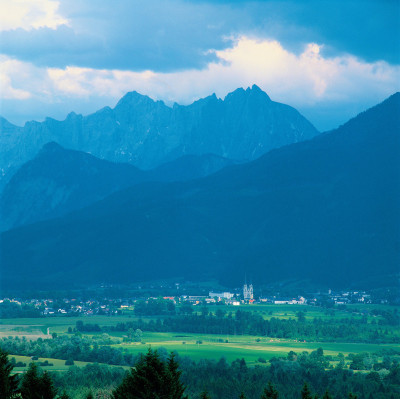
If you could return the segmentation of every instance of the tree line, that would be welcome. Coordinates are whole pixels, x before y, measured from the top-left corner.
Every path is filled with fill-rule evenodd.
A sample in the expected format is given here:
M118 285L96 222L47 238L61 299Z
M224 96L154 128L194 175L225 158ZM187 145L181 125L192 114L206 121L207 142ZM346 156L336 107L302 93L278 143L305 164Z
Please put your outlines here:
M111 365L132 366L136 363L138 357L120 346L112 346L121 342L120 339L110 337L107 333L91 337L78 335L64 335L60 336L54 335L53 339L46 339L28 340L24 337L3 337L0 341L0 347L14 355L31 356L37 358L49 358L64 359L67 365L73 365L73 361L83 361L93 363L102 363ZM377 371L388 370L400 362L400 352L393 349L383 349L376 353L369 353L369 352L354 354L350 353L347 357L349 363L349 368L353 370L373 370ZM325 368L331 367L329 362L333 361L337 361L344 367L345 363L345 359L343 355L339 353L336 357L329 356L324 356ZM138 342L142 340L142 330L128 330L127 336L123 339ZM300 354L290 351L288 357L295 358L299 357L302 358L309 352L304 352ZM265 359L259 357L259 363L266 363ZM50 364L41 364L45 366ZM382 362L379 358L383 358Z
M367 318L355 319L326 319L318 318L308 321L300 314L297 319L281 319L273 317L268 320L264 319L262 315L247 311L239 310L225 314L223 311L217 311L216 314L210 313L205 308L201 314L181 314L170 317L159 318L155 320L145 321L141 319L124 323L118 323L114 326L97 327L106 332L114 331L125 332L129 329L156 332L177 332L207 334L234 335L251 335L304 340L322 341L380 343L400 343L400 335L391 328L386 328L380 325L367 323Z
M400 367L396 366L386 375L382 376L375 372L367 374L356 373L341 369L330 371L324 369L323 351L317 351L312 355L294 360L286 359L275 359L269 367L248 367L243 359L235 361L230 365L223 359L217 362L209 361L194 362L186 358L181 358L173 353L163 355L149 348L146 354L139 357L134 367L127 372L121 369L97 365L88 365L81 369L74 366L66 373L54 373L42 372L35 363L31 363L28 369L21 377L13 373L13 365L8 359L6 351L0 350L0 398L5 399L92 399L96 398L113 399L275 399L396 399L400 398ZM85 383L88 389L77 397L76 390L70 389ZM111 389L99 392L92 384L97 381L100 386L108 385Z

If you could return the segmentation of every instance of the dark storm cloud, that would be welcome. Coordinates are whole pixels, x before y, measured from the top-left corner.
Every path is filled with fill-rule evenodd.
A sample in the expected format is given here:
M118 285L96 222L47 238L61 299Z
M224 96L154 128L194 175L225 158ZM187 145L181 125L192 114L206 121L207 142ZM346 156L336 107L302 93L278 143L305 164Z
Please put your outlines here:
M349 53L370 62L384 60L395 65L400 62L400 4L399 0L351 1L319 1L306 1L296 7L293 1L293 7L287 7L283 9L285 18L299 26L307 27L305 34L309 41L313 35L313 40L327 45L326 52L333 55L339 53Z
M229 8L222 6L219 10L226 9L224 21L214 11L214 7L206 4L197 5L157 1L142 2L136 1L119 1L117 2L84 2L78 6L72 2L64 3L60 10L63 15L70 20L70 27L62 26L57 29L42 28L29 31L21 29L2 32L0 36L2 53L26 61L32 62L39 66L62 67L70 65L103 69L116 69L168 71L202 67L215 57L207 50L224 48L231 43L223 37L232 30L228 21Z
M311 42L324 44L324 54L331 56L342 53L353 54L367 61L385 60L390 63L400 63L399 36L399 1L350 1L253 1L163 1L157 0L141 1L72 1L62 2L59 12L70 21L70 26L60 26L56 30L44 28L28 31L20 29L0 33L1 53L41 66L60 67L71 65L101 69L111 69L168 71L204 67L214 56L207 51L213 49L223 49L231 45L229 37L243 35L272 38L279 41L287 48L297 53L303 51L305 44Z
M400 63L400 0L321 0L264 1L226 0L203 0L202 3L230 5L241 13L248 12L251 16L253 29L278 40L288 48L299 51L299 45L309 42L316 42L327 45L325 52L331 55L343 53L349 53L370 62L381 60L396 64ZM199 2L186 0L187 3ZM251 27L242 26L243 30Z

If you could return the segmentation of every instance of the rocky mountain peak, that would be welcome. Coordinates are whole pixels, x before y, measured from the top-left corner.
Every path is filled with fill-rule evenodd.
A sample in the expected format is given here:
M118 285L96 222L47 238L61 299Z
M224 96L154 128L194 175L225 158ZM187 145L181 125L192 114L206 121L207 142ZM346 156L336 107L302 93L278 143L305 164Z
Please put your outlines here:
M121 108L138 106L140 104L150 104L150 103L154 104L156 102L149 97L145 95L143 95L135 91L131 91L133 92L129 92L120 99L117 104L115 108L116 109Z
M318 132L312 125L294 109L272 101L258 86L254 85L246 90L240 88L229 94L222 100L213 94L190 105L174 105L171 109L161 101L156 101L135 91L127 93L114 108L106 107L90 115L84 116L71 114L63 121L48 119L44 122L29 122L22 128L8 127L9 135L4 134L7 129L0 126L1 134L0 148L7 148L0 163L4 175L14 171L25 162L33 158L44 144L54 141L66 148L88 152L99 158L115 162L126 162L142 169L151 169L185 155L199 155L210 154L240 161L248 161L256 158L272 149L314 137Z
M266 92L264 92L261 88L254 84L252 87L248 87L247 89L239 88L234 91L230 93L225 97L225 101L229 102L233 102L237 101L240 102L245 101L249 99L258 101L263 102L272 102L272 101Z
M258 97L265 100L272 101L266 92L263 91L260 87L255 84L252 84L254 85L250 88L247 88L246 91L250 96Z

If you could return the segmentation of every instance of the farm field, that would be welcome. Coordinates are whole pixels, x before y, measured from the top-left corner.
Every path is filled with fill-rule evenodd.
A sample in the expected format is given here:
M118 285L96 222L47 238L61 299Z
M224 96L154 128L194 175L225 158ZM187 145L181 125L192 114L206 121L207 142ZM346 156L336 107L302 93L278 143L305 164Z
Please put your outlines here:
M69 327L74 328L77 321L81 321L85 323L96 324L100 326L112 326L118 323L128 322L137 320L140 318L132 315L104 316L94 315L96 316L70 317L52 317L30 318L20 318L2 319L0 322L0 337L19 336L24 336L28 339L46 338L53 333L61 334L67 332ZM156 319L156 316L150 317L144 316L140 319L145 320Z
M322 347L325 355L329 355L336 356L341 353L346 356L350 353L375 352L384 349L393 349L400 350L400 345L387 345L354 343L298 342L294 340L288 340L264 337L244 336L236 336L197 334L153 333L143 333L142 339L147 344L137 343L122 343L117 345L135 354L144 353L149 345L156 349L162 347L170 351L176 351L183 356L188 356L194 359L192 360L211 359L217 360L224 356L229 363L238 358L244 358L248 364L257 364L259 357L268 360L274 357L279 357L286 356L288 352L293 351L299 353L306 351L310 352Z
M337 356L341 352L345 357L350 353L375 352L384 349L391 349L400 350L400 345L384 345L372 344L301 342L297 342L293 340L273 339L264 337L258 338L251 336L220 336L201 334L152 333L143 333L143 343L122 343L112 346L137 355L146 352L150 346L154 349L163 348L169 352L174 351L178 352L180 356L187 356L196 361L203 359L219 360L223 356L229 363L239 358L244 358L248 365L262 364L259 359L267 361L274 357L280 357L285 356L291 351L298 353L305 351L311 352L322 346L325 355ZM60 371L67 371L69 366L65 366L65 360L40 358L41 363L46 360L54 365L43 367L47 370ZM10 357L15 357L17 362L20 361L29 364L31 357L10 355ZM89 363L76 361L75 366L82 367ZM16 367L15 371L20 372L26 369Z
M271 317L282 319L297 318L297 315L300 311L304 313L305 319L309 321L315 318L328 319L342 319L349 318L360 319L365 316L362 312L368 312L373 309L390 310L397 308L392 306L362 304L346 305L346 309L323 309L319 307L308 305L289 305L267 304L256 304L254 305L242 305L238 307L214 305L209 306L206 308L214 313L219 309L226 311L226 312L240 310L253 312L260 315L266 320L273 318ZM368 315L368 321L379 320L382 316L374 316Z
M112 338L120 338L120 343L111 346L136 355L146 352L149 346L155 349L163 348L168 351L176 351L182 356L187 356L196 361L203 359L219 360L223 356L229 363L239 358L244 358L249 365L261 364L260 359L267 361L274 357L280 357L285 356L291 351L298 353L305 351L310 352L322 347L325 355L337 356L341 352L345 357L350 353L375 352L384 349L400 350L400 344L389 344L385 345L379 344L354 343L316 342L301 342L293 340L243 335L219 335L209 334L171 333L143 332L142 343L121 342L124 333L119 332L108 334ZM74 326L73 319L65 319L69 324L57 323L63 318L58 319L43 319L43 325L38 324L42 319L34 319L36 324L32 325L15 324L19 337L24 336L28 339L36 339L38 331L49 329L60 334L65 333L67 326ZM65 360L39 358L40 362L46 360L55 365L44 369L64 371L69 368L64 364ZM101 333L86 333L82 335L91 338L97 338ZM15 356L17 361L28 362L30 357ZM91 321L100 323L102 318L92 317ZM74 362L78 366L85 366L86 362ZM43 334L44 338L51 339L51 335L47 336ZM17 373L25 369L16 368ZM124 318L115 317L110 320ZM2 327L7 326L3 323Z
M75 328L77 320L86 323L98 324L102 326L111 326L121 322L126 322L135 320L139 317L125 316L97 316L79 317L54 317L30 318L2 319L0 325L0 338L3 336L20 336L24 335L28 338L35 339L39 337L43 338L46 336L49 328L49 334L56 333L58 334L67 332L68 327ZM151 319L146 317L142 317L143 320Z
M346 310L336 309L323 309L319 307L307 305L286 305L264 304L256 304L252 305L242 305L238 306L224 305L207 305L207 311L215 314L217 310L221 310L225 312L248 311L260 315L266 320L273 318L284 319L297 318L298 312L303 312L306 320L310 321L315 318L328 319L339 319L350 318L359 319L365 316L360 312L368 312L373 309L388 310L399 309L399 307L386 305L361 304L347 305ZM137 320L140 318L145 321L164 317L166 316L136 316L132 309L124 309L122 315L110 316L104 316L100 315L77 317L68 317L20 318L4 319L0 320L0 336L17 335L22 331L37 332L37 334L47 334L47 328L50 328L50 334L54 332L59 333L67 332L68 327L75 327L77 321L82 321L85 323L97 324L101 326L110 326L122 322L127 322ZM368 322L374 320L379 321L382 316L374 316L368 315ZM195 313L201 313L202 310L200 305L192 307ZM177 312L179 312L179 305L177 305Z
M219 360L223 356L229 363L239 358L244 358L249 365L263 364L272 358L286 356L291 351L298 353L305 351L310 352L322 347L325 355L337 356L341 352L345 357L351 353L356 354L366 352L373 353L384 349L400 351L400 344L345 343L339 342L307 342L294 339L273 338L261 336L247 335L226 335L191 333L165 332L153 332L143 331L142 343L124 342L127 332L113 331L106 334L102 332L83 332L78 334L93 340L93 346L103 334L116 339L113 348L119 348L124 352L136 355L146 352L149 346L155 349L178 352L182 356L187 356L196 361L203 359ZM62 335L75 328L78 321L87 324L96 324L100 326L114 326L118 323L132 322L139 319L146 320L161 318L166 316L148 316L138 317L133 312L125 310L123 315L108 316L96 315L92 316L70 317L60 316L56 317L1 319L0 324L0 338L13 337L24 337L28 340L47 339L52 339L52 334ZM303 312L306 320L311 321L315 318L328 319L345 319L366 317L360 312L369 311L378 305L357 305L343 309L328 310L308 305L285 305L257 304L255 305L242 305L238 307L223 305L207 305L207 312L215 313L219 310L226 312L246 311L261 315L265 319L275 318L282 319L297 318L298 312ZM45 369L60 371L67 370L69 366L65 366L65 360L39 358L40 363L47 360L54 366L46 366ZM29 364L30 357L10 355L20 361ZM375 324L381 316L374 316L368 315L368 324L373 320ZM86 362L74 362L78 366L85 366ZM195 307L194 312L201 312L201 306ZM15 372L21 372L26 368L16 368ZM176 311L179 313L179 304Z
M60 359L48 358L41 358L35 363L41 363L46 361L53 365L46 366L40 365L41 369L49 371L58 371L63 372L68 371L70 366L65 365L65 360ZM26 367L14 367L13 372L20 373L24 372L28 368L30 363L32 362L31 357L27 356L12 355L11 353L8 358L15 358L16 362L26 363ZM74 361L74 365L78 367L83 367L91 363L80 361ZM128 367L118 366L114 367L122 367L128 370Z

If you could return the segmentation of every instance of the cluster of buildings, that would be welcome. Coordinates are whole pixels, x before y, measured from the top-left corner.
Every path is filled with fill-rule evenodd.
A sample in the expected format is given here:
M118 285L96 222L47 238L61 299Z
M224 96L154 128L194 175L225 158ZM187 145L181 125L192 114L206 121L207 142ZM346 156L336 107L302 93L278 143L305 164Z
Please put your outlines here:
M7 302L13 305L28 306L37 310L41 315L48 316L57 316L62 315L66 316L91 315L112 315L117 314L123 302L121 299L110 299L98 300L92 299L88 300L74 299L70 299L66 298L54 300L55 299L31 299L27 300L11 298L0 299L0 304Z
M229 292L216 292L210 291L208 295L198 296L191 296L189 295L180 297L179 299L194 304L223 302L228 305L238 306L242 304L270 303L271 304L306 304L307 300L303 296L293 297L261 296L257 298L255 297L253 285L245 283L241 291L235 293Z
M218 292L210 291L208 295L197 296L185 295L180 297L181 300L189 302L193 304L206 303L215 303L223 301L224 303L229 305L238 306L242 303L252 303L255 301L254 296L253 284L248 285L244 284L242 294L237 292L238 293L226 292Z
M241 292L237 290L235 293L229 292L218 292L210 291L208 295L198 296L185 295L178 298L174 298L175 302L180 301L187 301L193 304L206 303L214 303L223 301L225 304L237 306L241 304L257 304L296 305L305 305L303 304L316 305L327 302L338 305L344 305L352 303L363 303L367 304L372 303L371 295L363 291L334 291L330 290L323 292L312 293L301 296L295 296L261 295L256 298L252 284L244 284L243 288ZM387 303L382 301L379 303Z
M335 304L342 305L350 303L372 303L371 295L363 291L342 291L332 292L332 290L328 290L328 296Z
M354 303L372 303L371 295L364 291L329 291L307 294L303 296L283 297L275 295L263 296L264 295L255 296L253 285L245 283L241 289L237 289L233 292L223 291L222 292L210 291L206 294L200 295L190 295L190 293L183 295L164 296L164 299L172 300L175 304L182 303L189 303L193 305L223 303L228 305L237 306L245 304L304 305L302 304L317 305L329 302L330 304L343 305ZM144 300L146 301L152 298L156 299L160 297L150 296L143 296L139 298L119 299L94 299L86 300L65 298L56 300L50 299L36 299L24 300L4 298L0 300L0 304L7 300L10 304L24 305L29 305L39 311L43 316L104 315L114 315L133 308L137 300Z

